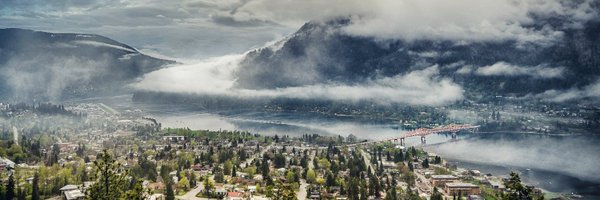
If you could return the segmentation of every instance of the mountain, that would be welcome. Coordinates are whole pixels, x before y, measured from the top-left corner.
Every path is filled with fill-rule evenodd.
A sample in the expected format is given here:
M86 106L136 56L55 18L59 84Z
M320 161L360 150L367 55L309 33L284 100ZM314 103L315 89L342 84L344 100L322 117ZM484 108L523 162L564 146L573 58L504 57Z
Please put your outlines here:
M0 80L0 98L7 100L59 100L67 98L86 97L104 95L126 90L125 86L145 74L175 62L147 56L130 46L99 35L67 33L52 33L22 29L8 28L10 29L0 29Z
M237 87L249 89L269 89L328 83L356 84L385 77L391 77L434 66L438 66L440 76L449 78L464 87L467 96L496 95L509 95L520 96L539 93L549 90L562 90L584 87L595 82L600 74L600 19L586 21L582 26L567 26L564 19L548 17L540 18L528 27L534 30L540 30L549 27L564 34L552 42L524 43L514 40L466 42L462 41L436 40L418 40L414 41L392 40L383 40L369 37L346 34L342 29L350 23L350 19L339 19L323 22L308 22L295 33L274 45L249 52L241 63L241 67L237 72Z

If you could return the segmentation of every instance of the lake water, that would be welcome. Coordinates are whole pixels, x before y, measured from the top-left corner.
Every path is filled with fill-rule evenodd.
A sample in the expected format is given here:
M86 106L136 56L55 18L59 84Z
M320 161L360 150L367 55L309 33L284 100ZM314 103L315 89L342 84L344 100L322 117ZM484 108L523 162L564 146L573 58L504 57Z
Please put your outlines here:
M421 146L428 150L437 154L450 161L456 162L459 167L478 170L495 175L506 175L512 171L520 171L523 182L542 188L547 191L557 193L574 193L583 195L585 199L600 199L600 137L591 135L560 137L527 134L501 133L488 134L480 133L464 133L459 135L458 140L451 140L449 135L432 135L427 137L427 145L422 145L419 138L413 138L407 139L407 145ZM367 121L359 121L344 117L333 117L312 113L277 112L273 113L257 112L240 110L232 111L213 111L209 112L193 111L181 106L147 104L141 103L132 103L129 96L90 100L104 103L118 110L139 109L160 121L164 127L187 127L193 129L226 130L243 130L267 135L284 134L293 136L309 133L346 136L352 134L362 138L375 140L400 136L404 131L398 128L398 124Z

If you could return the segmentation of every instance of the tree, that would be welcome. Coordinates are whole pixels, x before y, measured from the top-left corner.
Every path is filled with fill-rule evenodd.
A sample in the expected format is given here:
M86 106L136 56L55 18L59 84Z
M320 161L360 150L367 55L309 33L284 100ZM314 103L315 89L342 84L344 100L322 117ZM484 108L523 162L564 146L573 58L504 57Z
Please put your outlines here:
M510 190L510 194L509 192L505 198L505 199L512 200L528 200L533 199L532 190L522 184L520 178L519 174L514 171L510 173L510 177L505 183L506 188Z
M7 184L6 189L5 199L10 200L11 200L16 197L15 194L15 183L14 178L12 173L11 173L8 180Z
M48 162L46 164L47 166L51 166L59 161L58 157L60 153L60 148L58 144L54 144L51 149L52 149L49 158Z
M389 188L386 194L385 200L398 200L396 188L395 186L392 186L390 190Z
M144 191L141 180L133 180L134 182L133 188L132 189L127 191L123 194L122 199L135 200L143 200L147 199L146 193L148 192Z
M325 158L319 160L319 164L318 164L321 168L326 169L330 169L331 165L331 163Z
M17 194L17 199L20 200L26 200L26 193L23 187L20 187L16 190L18 191Z
M346 141L349 143L355 143L357 141L357 137L355 135L351 134L347 136Z
M275 200L297 200L297 197L295 192L290 184L285 184L279 181L277 181L274 186L267 194L267 197L269 197Z
M363 180L365 179L361 180L359 190L360 196L360 200L367 200L368 198L367 186L365 180Z
M423 168L429 168L429 161L427 157L422 163Z
M175 198L174 192L172 186L171 180L168 180L166 184L165 199L166 200L174 200Z
M295 176L296 176L294 172L292 170L288 170L286 174L286 178L288 183L290 182L294 182L295 180Z
M204 179L203 186L204 184L205 195L209 196L215 188L214 183L207 175Z
M35 172L34 177L32 183L32 196L31 200L40 200L39 187L39 173L37 172Z
M251 167L247 167L245 170L245 171L251 179L252 178L253 178L256 173L256 167L254 166L249 166Z
M326 178L326 186L330 187L335 186L336 182L335 184L335 179L334 175L330 172L328 172Z
M232 171L231 175L232 177L236 177L237 175L237 167L235 165L232 167Z
M276 168L282 168L286 166L286 160L285 156L284 156L280 153L276 154L275 155L273 161L275 169Z
M86 190L88 200L89 199L100 200L105 200L117 199L121 197L125 191L124 190L123 186L127 185L126 176L125 172L121 169L121 165L112 158L105 149L100 155L98 160L94 161L95 171L95 180L97 181Z
M313 169L309 169L306 174L306 178L307 182L311 183L315 183L316 179L316 174L314 170Z
M269 174L269 165L268 158L267 156L263 156L263 158L261 162L261 172L263 177L267 177Z
M224 176L223 171L219 166L215 166L213 169L214 179L217 183L223 183L224 181Z
M434 189L431 197L430 200L443 200L443 198L442 194L438 191L437 187L434 187Z
M228 161L225 161L224 165L223 169L224 167L223 171L224 175L231 175L232 167L232 162L230 160L226 160Z
M190 188L190 184L188 179L185 176L183 177L179 181L177 185L179 186L177 187L183 190L186 191Z

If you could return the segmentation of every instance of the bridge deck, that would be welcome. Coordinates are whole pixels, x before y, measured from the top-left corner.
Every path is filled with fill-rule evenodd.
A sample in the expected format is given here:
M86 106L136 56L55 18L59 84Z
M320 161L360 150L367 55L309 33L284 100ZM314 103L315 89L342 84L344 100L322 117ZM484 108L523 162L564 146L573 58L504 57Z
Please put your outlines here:
M364 145L365 144L376 143L390 141L396 141L401 140L405 138L414 137L420 136L423 137L430 134L434 134L438 133L447 132L455 133L462 130L476 129L480 127L479 126L467 125L463 125L451 124L445 126L434 128L421 128L417 129L404 133L404 135L397 137L389 138L381 140L371 141L347 145L348 146Z

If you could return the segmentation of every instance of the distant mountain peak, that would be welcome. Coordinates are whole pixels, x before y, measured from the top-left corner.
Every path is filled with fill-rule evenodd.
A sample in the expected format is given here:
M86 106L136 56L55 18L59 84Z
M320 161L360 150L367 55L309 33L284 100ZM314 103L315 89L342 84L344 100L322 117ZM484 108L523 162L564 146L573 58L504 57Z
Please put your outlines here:
M440 67L439 76L451 78L470 91L480 91L488 93L526 95L532 93L538 93L553 89L565 89L584 86L595 82L600 76L600 30L600 21L592 20L578 26L566 26L567 22L544 18L530 26L542 26L546 23L564 34L551 43L537 44L522 44L515 40L503 40L468 42L445 40L419 40L415 41L389 40L384 41L371 37L349 35L340 29L352 22L348 19L342 18L324 22L314 21L306 23L296 32L272 46L249 52L241 63L240 69L236 72L237 80L237 87L251 89L269 89L301 86L328 83L349 84L357 84L376 79L401 75L436 65ZM546 75L531 75L537 73L547 73L542 70L562 70L562 76ZM478 68L491 67L496 70L505 70L492 73L484 73ZM508 63L500 68L498 63ZM518 72L507 72L514 69ZM469 67L472 70L465 73Z

